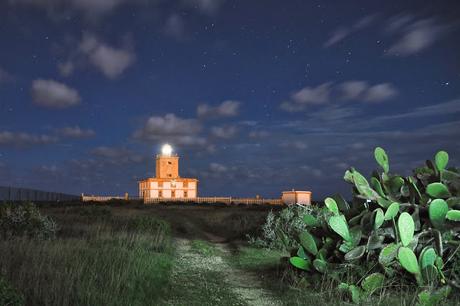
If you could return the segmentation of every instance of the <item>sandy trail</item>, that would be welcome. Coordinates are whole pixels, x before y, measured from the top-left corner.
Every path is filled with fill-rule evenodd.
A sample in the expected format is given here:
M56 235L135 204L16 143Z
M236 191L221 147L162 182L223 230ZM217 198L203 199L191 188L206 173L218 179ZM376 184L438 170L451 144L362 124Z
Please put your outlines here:
M220 242L223 240L216 237L212 237L210 244L218 251L211 255L204 255L191 249L191 240L183 238L175 238L177 259L172 272L172 283L182 282L184 275L189 275L188 281L190 282L190 276L195 284L202 282L204 286L202 275L209 271L218 273L227 286L226 290L230 290L237 297L237 301L226 301L222 300L222 305L252 305L256 306L269 305L282 305L273 296L270 292L264 289L260 281L256 275L247 271L234 268L225 261L225 257L232 256L226 243ZM187 301L181 301L179 297L174 297L166 304L171 305L187 305ZM216 297L217 302L220 297ZM214 293L219 295L219 292Z

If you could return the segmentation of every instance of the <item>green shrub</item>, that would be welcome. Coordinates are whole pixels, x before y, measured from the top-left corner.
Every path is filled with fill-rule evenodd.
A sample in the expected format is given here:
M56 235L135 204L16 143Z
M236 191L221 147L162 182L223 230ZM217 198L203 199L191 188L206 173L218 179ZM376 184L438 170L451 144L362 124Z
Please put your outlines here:
M51 239L55 237L57 227L55 222L49 217L41 215L39 210L33 203L21 204L8 204L10 203L0 205L0 237L7 239L14 237L24 237L40 239Z
M441 288L459 287L458 280L458 260L460 232L459 224L460 218L460 171L455 168L446 169L448 154L443 151L436 153L435 162L427 161L426 167L416 169L413 176L404 177L390 174L388 157L383 149L377 147L374 157L383 170L382 174L374 171L369 181L354 168L347 170L344 179L353 185L353 201L349 203L339 196L325 199L324 214L313 213L304 216L305 229L297 238L297 245L290 260L291 264L300 270L319 273L340 280L337 276L345 270L352 269L357 276L351 279L351 284L344 283L339 288L349 291L353 301L358 302L378 289L373 287L371 291L366 290L365 281L369 279L367 275L373 275L369 284L378 283L382 287L387 283L415 283L427 290L422 297ZM362 266L370 266L368 270L363 271ZM441 292L451 292L447 289Z
M262 232L260 237L256 237L248 236L249 243L255 246L279 250L289 250L298 245L297 240L298 235L307 229L307 225L303 221L304 216L313 213L317 213L319 210L314 207L296 205L292 205L276 213L270 211L266 218L264 225L262 227Z
M0 276L0 305L9 306L17 306L24 305L24 297L20 294L4 279Z

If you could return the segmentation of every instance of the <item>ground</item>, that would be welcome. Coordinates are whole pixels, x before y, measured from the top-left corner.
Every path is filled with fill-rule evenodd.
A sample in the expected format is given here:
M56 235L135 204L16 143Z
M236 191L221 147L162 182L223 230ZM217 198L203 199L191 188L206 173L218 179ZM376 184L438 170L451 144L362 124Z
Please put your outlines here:
M274 207L229 207L182 205L100 205L79 204L65 206L41 205L41 211L55 220L59 228L56 240L42 241L24 239L0 240L0 248L3 254L0 258L0 275L25 297L26 305L213 305L332 305L345 304L347 299L336 290L337 284L321 280L312 287L307 284L310 280L304 278L305 283L292 288L286 278L286 270L280 259L289 255L283 252L252 247L247 242L246 234L257 234L268 213ZM415 305L416 293L389 292L371 302L377 305ZM297 273L293 268L290 273Z

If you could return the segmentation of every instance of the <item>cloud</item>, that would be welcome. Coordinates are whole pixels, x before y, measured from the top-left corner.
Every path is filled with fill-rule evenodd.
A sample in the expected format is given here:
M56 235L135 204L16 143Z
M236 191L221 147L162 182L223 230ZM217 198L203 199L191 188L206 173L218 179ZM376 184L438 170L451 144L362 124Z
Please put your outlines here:
M120 148L103 146L99 146L91 150L90 153L94 156L102 159L105 163L121 164L140 163L145 161L146 157L136 153L126 148Z
M331 91L331 82L327 82L316 87L306 87L296 92L291 95L292 100L298 104L307 105L323 104L329 102L330 95Z
M211 163L210 163L209 167L210 171L215 172L226 172L228 169L228 167L219 163L213 163L215 162Z
M224 4L225 0L183 0L183 3L187 5L195 8L203 13L208 15L212 15L216 14L222 5Z
M365 91L368 90L368 85L366 81L346 81L348 82L344 82L340 85L340 89L342 92L342 98L345 100L355 100L361 98Z
M270 136L270 133L266 131L260 130L257 130L249 132L248 137L251 138L257 139L260 138L264 138Z
M85 34L79 46L79 50L88 57L91 64L97 68L107 77L111 79L114 79L118 77L130 66L135 62L135 55L130 46L122 48L117 48L109 46L101 41L93 35L89 34Z
M308 146L305 142L297 140L292 141L292 140L288 141L284 141L280 143L280 147L291 149L303 150L308 148Z
M54 143L59 140L55 137L47 135L36 135L23 132L0 131L0 145L3 146L26 147L37 145L41 145Z
M393 21L389 23L387 30L391 32L397 31L401 33L399 38L388 50L387 55L395 55L406 56L418 53L429 47L442 37L449 27L445 25L437 23L437 21L433 18L417 20L410 22L412 18L408 16L403 16L393 20Z
M333 32L328 40L324 43L324 47L329 47L334 45L346 38L347 36L351 34L351 30L349 28L343 27L339 27L341 28L338 28Z
M178 40L180 40L184 39L185 33L185 24L183 19L180 15L176 14L172 14L166 21L165 25L163 30L166 35L174 38Z
M76 105L80 103L81 99L78 93L75 89L71 88L64 84L56 81L52 80L37 79L32 82L32 96L34 103L40 106L51 108L61 109L71 107Z
M57 130L58 134L62 135L63 137L80 139L78 138L87 138L95 136L95 132L93 130L89 129L82 129L78 126L73 126L75 127L65 127Z
M356 117L358 113L358 109L351 107L346 107L334 105L330 105L325 108L308 114L308 117L311 122L341 122L345 119L349 118Z
M239 109L241 103L237 101L228 100L223 102L217 106L211 106L207 104L202 104L198 105L197 110L197 116L200 118L208 118L213 119L223 117L233 117L238 115Z
M9 3L13 5L18 5L36 7L44 10L47 12L48 16L56 20L63 19L64 16L75 13L81 13L89 19L94 20L111 12L123 4L129 2L126 0L9 0Z
M363 29L371 25L376 19L378 15L369 15L362 18L357 21L351 26L341 26L334 30L327 41L322 45L327 48L332 46L338 43L346 38L356 31Z
M379 84L369 87L366 92L364 97L364 101L371 102L380 102L391 99L391 98L395 97L398 93L397 89L391 84L387 83L381 83L383 84Z
M5 83L12 82L14 79L13 75L8 72L2 68L0 66L0 84Z
M381 121L391 120L412 119L426 117L432 117L446 115L450 115L460 113L460 99L458 98L446 102L424 106L418 107L408 112L391 115L377 117L376 120Z
M236 134L238 130L235 126L223 126L221 127L212 127L211 130L211 134L216 137L219 138L228 139L233 138Z
M71 75L74 71L75 67L74 63L71 61L67 61L63 63L58 63L58 68L59 72L61 75L66 77Z
M202 129L201 123L195 119L186 119L180 118L171 113L164 116L165 117L157 116L152 116L147 120L142 129L138 130L134 133L134 138L148 142L166 141L178 145L202 145L206 144L206 140L198 135Z
M285 101L280 104L281 109L288 112L303 112L308 106L329 105L337 101L347 101L370 102L377 103L392 99L398 95L398 91L391 83L382 83L373 85L369 85L367 81L357 80L351 80L337 84L333 84L333 82L327 82L315 87L305 87L298 91L293 93L290 100Z

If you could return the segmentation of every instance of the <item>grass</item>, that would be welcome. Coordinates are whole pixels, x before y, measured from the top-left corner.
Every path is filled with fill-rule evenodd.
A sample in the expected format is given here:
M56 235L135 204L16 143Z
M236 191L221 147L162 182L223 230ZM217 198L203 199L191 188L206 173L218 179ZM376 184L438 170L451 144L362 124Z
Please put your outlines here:
M86 212L79 214L71 210L54 217L61 227L57 239L45 241L21 238L0 241L0 248L2 252L0 259L0 271L4 278L24 295L28 305L144 305L160 303L166 292L173 259L173 252L170 242L170 232L167 224L152 217L146 219L113 217L110 213L104 212L96 217Z
M196 252L202 255L207 256L212 256L217 254L218 253L216 249L208 242L203 240L193 240L191 243L191 249Z
M304 278L293 277L297 272L293 270L286 270L280 260L281 256L288 256L280 251L267 249L243 246L238 248L231 256L225 259L233 266L257 274L265 288L271 291L280 302L284 305L330 305L349 304L349 297L344 293L337 290L338 283L326 278L321 278L315 279L305 274ZM417 301L417 296L418 292L416 287L405 287L395 284L395 286L384 288L378 293L373 295L370 300L363 301L363 304L382 305L394 306L399 305L415 305ZM444 305L458 305L458 298L454 298L447 301L443 301Z

